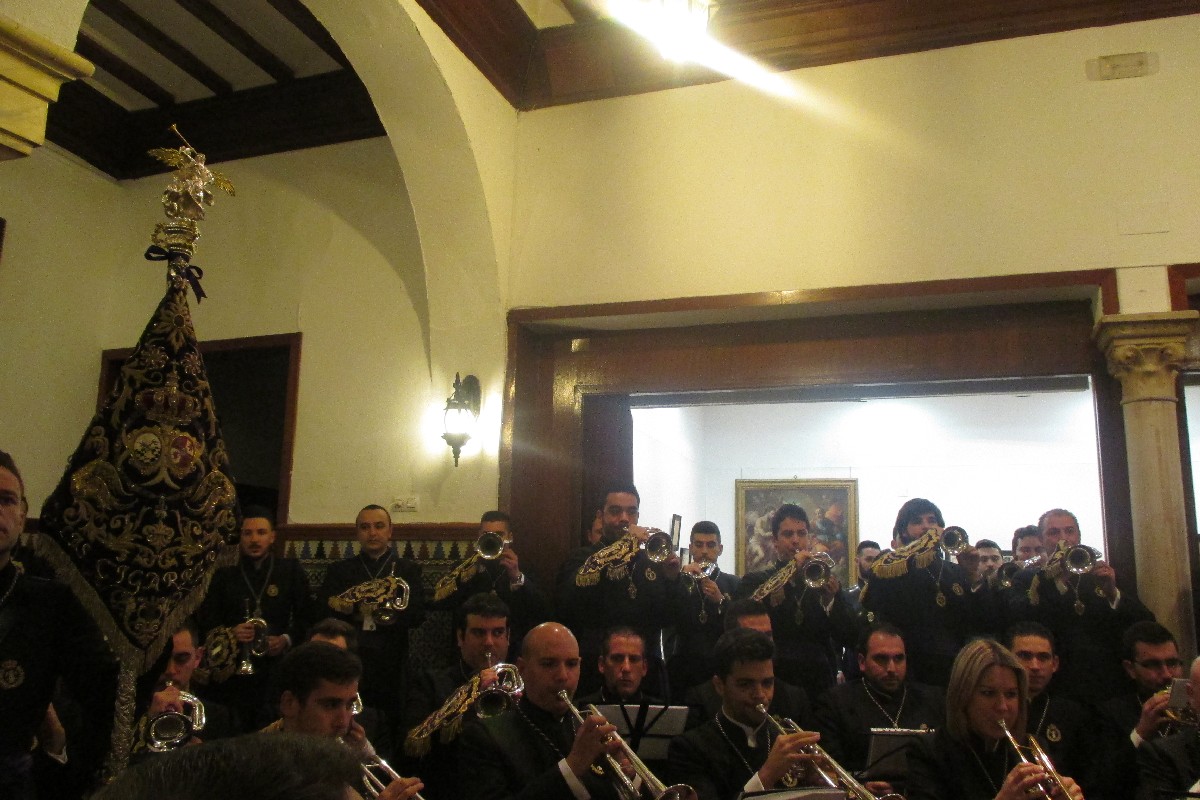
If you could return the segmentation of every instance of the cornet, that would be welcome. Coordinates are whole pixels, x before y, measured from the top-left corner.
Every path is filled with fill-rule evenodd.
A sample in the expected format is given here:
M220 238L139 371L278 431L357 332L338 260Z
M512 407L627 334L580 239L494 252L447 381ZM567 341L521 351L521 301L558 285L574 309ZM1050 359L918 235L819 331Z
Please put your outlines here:
M1037 784L1035 789L1031 791L1034 796L1049 800L1056 789L1061 791L1063 797L1071 797L1061 777L1054 767L1048 756L1038 743L1033 735L1028 736L1029 745L1021 747L1003 720L998 720L997 723L1010 743L1022 763L1039 765L1048 775L1048 779ZM1032 761L1025 754L1027 750L1034 756Z
M1103 553L1089 546L1083 545L1077 545L1067 549L1063 562L1067 571L1076 575L1082 575L1091 572L1103 558Z
M852 774L827 755L825 750L818 745L814 744L805 748L806 752L816 755L828 766L832 773L826 771L815 761L812 766L819 779L829 787L845 792L849 800L876 800L876 796L855 779ZM792 720L785 718L782 721L771 715L763 704L758 704L755 709L766 719L779 735L787 735L800 732L801 728ZM900 794L887 794L877 800L904 800Z
M409 606L410 588L408 583L401 578L394 576L394 565L391 577L394 582L391 594L374 610L373 614L378 624L389 625L393 623L400 612L404 611Z
M647 539L640 543L639 549L644 550L649 560L654 563L662 563L669 559L674 553L674 544L670 534L656 528L647 528ZM625 532L628 533L628 527Z
M524 683L519 671L515 665L507 663L492 664L492 653L488 652L485 656L491 670L496 673L497 679L495 684L480 689L474 703L476 716L480 718L489 718L504 713L519 701L524 691Z
M185 712L166 711L151 718L147 728L147 749L152 752L159 753L169 752L186 744L194 734L203 730L206 724L205 710L201 701L193 694L180 690L179 699ZM173 682L168 681L167 686L174 686Z
M619 743L622 754L632 766L636 777L640 780L642 786L653 800L697 800L697 794L693 788L684 784L680 784L668 787L654 775L636 753L625 741L615 734L611 734L611 739ZM619 761L611 754L605 754L606 772L615 785L618 793L623 800L641 800L644 796L633 780L624 772ZM563 690L558 693L558 697L566 704L570 712L579 724L583 724L585 718L573 703L567 691ZM586 707L591 714L598 714L595 705Z
M814 552L800 569L802 579L807 587L814 589L820 589L828 583L835 565L833 558L826 552Z
M245 623L250 623L254 629L254 639L249 642L242 642L240 647L241 651L241 661L237 670L238 675L248 676L255 674L255 668L250 656L262 658L269 653L268 630L268 623L260 617L253 615L250 610L250 600L245 599Z
M498 559L511 542L510 538L503 533L492 531L484 531L478 537L474 545L475 554L478 558L490 561Z
M942 532L940 542L942 548L952 554L957 555L961 553L970 547L967 533L963 528L956 526L948 526Z

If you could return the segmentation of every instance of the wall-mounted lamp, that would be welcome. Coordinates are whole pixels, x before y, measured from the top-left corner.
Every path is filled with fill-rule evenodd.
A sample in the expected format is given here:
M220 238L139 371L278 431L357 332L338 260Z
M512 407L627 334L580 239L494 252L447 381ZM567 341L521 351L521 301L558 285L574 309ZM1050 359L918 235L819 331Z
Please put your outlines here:
M445 410L444 423L445 432L442 437L452 449L455 466L458 466L462 448L470 438L480 413L481 401L481 386L477 376L471 375L462 378L456 373L452 394L447 398Z

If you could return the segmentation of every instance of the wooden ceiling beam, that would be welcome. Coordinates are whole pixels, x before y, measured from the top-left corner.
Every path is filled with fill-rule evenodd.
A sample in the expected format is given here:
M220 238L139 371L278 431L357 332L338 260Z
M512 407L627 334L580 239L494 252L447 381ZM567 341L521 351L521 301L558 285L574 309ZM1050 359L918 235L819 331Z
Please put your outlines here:
M132 89L158 106L172 106L176 101L174 95L142 72L111 52L84 33L80 33L76 45L76 53L92 62Z
M538 49L538 31L515 0L417 0L421 6L455 44L508 101L516 108L524 108L526 94L531 83L535 84L541 79L537 73L542 62Z
M198 19L232 47L270 76L276 81L281 83L295 79L294 71L284 62L208 0L175 0L175 2Z
M350 67L349 61L336 42L328 32L306 7L296 0L267 0L271 6L332 59L346 68Z
M91 6L115 22L217 95L230 94L233 90L232 84L204 63L181 44L143 18L119 0L91 0Z

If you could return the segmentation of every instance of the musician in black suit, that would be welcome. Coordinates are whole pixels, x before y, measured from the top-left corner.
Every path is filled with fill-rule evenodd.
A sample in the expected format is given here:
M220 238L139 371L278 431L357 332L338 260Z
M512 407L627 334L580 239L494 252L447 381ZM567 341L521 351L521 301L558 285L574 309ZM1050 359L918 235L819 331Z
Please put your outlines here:
M663 656L659 645L662 629L672 624L670 600L680 573L681 561L673 552L663 562L655 563L639 545L647 539L650 530L639 525L640 496L633 484L615 484L605 491L601 505L603 532L599 544L576 549L564 562L558 577L558 615L578 637L580 650L586 664L596 664L605 632L613 627L627 626L639 631L647 643L650 682L657 690L662 680ZM585 694L599 688L598 675L585 668L579 690Z
M771 521L772 539L778 558L770 569L745 574L738 589L738 597L751 597L764 603L770 612L777 652L778 677L804 688L809 697L815 699L835 684L842 648L855 646L856 626L849 607L842 597L840 583L832 573L820 588L809 588L798 568L793 578L772 591L767 591L768 581L793 561L802 568L815 552L816 542L810 535L807 513L798 505L784 504L774 514Z
M776 678L772 697L767 707L773 716L790 718L805 728L813 728L812 706L804 689ZM743 628L760 632L769 638L773 637L771 619L765 606L757 601L742 599L731 602L725 615L725 630ZM714 717L722 704L711 677L687 690L685 702L689 709L686 728L691 729Z
M1010 627L1006 633L1005 644L1022 664L1028 676L1029 690L1028 733L1035 737L1059 770L1075 777L1090 795L1100 796L1102 792L1094 792L1093 787L1103 790L1094 780L1094 766L1100 742L1095 715L1091 707L1051 690L1053 678L1059 667L1060 661L1053 632L1036 622L1019 622Z
M673 739L669 747L669 783L686 783L695 789L700 800L734 800L741 792L764 791L796 785L819 785L819 779L810 765L817 759L804 749L821 739L818 733L804 731L778 736L774 727L756 707L769 706L774 692L774 646L766 634L738 627L723 635L716 646L713 684L722 701L720 710L703 724Z
M359 631L359 655L363 663L361 691L364 702L383 711L394 726L399 719L406 690L409 632L424 620L424 591L421 568L416 562L400 556L391 545L393 526L389 512L380 505L367 505L356 516L356 537L360 546L359 553L329 566L317 597L323 615L330 615L353 624ZM375 600L348 602L339 595L367 582L392 577L398 579L408 586L408 600L406 609L392 612L388 620Z
M709 678L713 672L712 651L716 641L724 631L724 613L736 592L740 581L739 577L722 572L716 565L723 548L719 527L712 521L701 521L693 524L689 541L690 563L682 568L682 579L676 583L673 601L675 647L667 662L674 701L681 701L688 688Z
M1104 797L1120 800L1133 796L1136 786L1137 752L1147 742L1171 733L1171 722L1167 715L1168 691L1174 679L1183 677L1183 663L1173 634L1157 622L1143 621L1131 625L1123 635L1124 667L1133 684L1133 690L1105 701L1098 706L1103 746L1097 774L1099 783L1104 789Z
M509 646L508 607L496 594L479 592L455 610L454 628L459 657L453 664L437 669L427 669L414 677L403 716L405 767L409 772L420 774L429 787L425 794L432 800L453 800L461 796L458 786L457 765L457 738L463 726L473 724L476 710L464 704L451 716L441 715L447 701L478 674L480 687L493 686L498 678L492 666L508 662Z
M218 569L213 576L205 599L196 613L196 620L204 634L212 672L212 682L209 689L214 698L230 707L245 731L258 729L271 718L268 695L272 675L280 659L292 646L300 643L313 614L313 597L307 577L297 559L278 557L272 552L276 534L272 514L264 508L249 506L244 511L239 544L239 564ZM264 657L250 656L242 650L256 638L255 628L247 621L252 615L267 622L267 651ZM255 671L251 675L239 674L236 667L246 658L250 659Z
M579 698L578 705L663 705L664 701L643 691L643 681L647 673L646 646L641 634L631 628L620 627L609 630L605 636L597 668L602 678L602 686L598 691Z
M822 735L822 746L833 758L853 773L866 769L872 728L937 729L945 723L945 695L943 690L908 680L905 642L899 629L887 623L876 623L863 633L857 646L857 657L862 679L836 686L816 701L815 727ZM896 788L883 781L866 784L877 795L892 793Z
M1027 720L1027 681L1025 671L1013 654L994 640L979 638L966 645L955 659L946 694L947 723L934 734L924 738L908 755L907 800L1017 800L1032 794L1039 783L1049 780L1046 773L1039 765L1020 762L999 724L1003 722L1018 741L1024 741ZM1053 800L1084 800L1082 791L1071 777L1063 776L1067 797L1056 791Z
M20 474L10 454L0 450L0 798L33 799L33 745L36 737L41 743L40 754L54 759L85 782L100 765L108 748L116 690L117 668L95 625L67 587L53 580L32 577L19 571L11 556L24 529L28 506ZM62 728L48 708L60 677L82 709L85 724L79 727L83 737L66 742L66 751L50 746L49 728L53 728L59 741Z
M1137 800L1152 800L1163 797L1163 792L1200 792L1200 734L1194 726L1179 733L1145 742L1138 750L1139 783ZM1200 713L1200 658L1192 662L1188 690L1189 705L1193 713Z
M620 744L605 739L617 729L598 715L588 716L576 731L567 705L558 695L561 690L573 695L578 684L580 661L578 644L570 630L557 623L543 623L527 634L517 665L524 679L524 696L512 710L467 727L459 738L459 770L463 797L479 800L560 800L574 798L578 800L615 798L617 794L611 781L591 768L604 753L617 753Z
M956 564L943 554L940 541L945 525L941 510L928 499L914 498L902 504L893 531L893 551L881 555L874 563L861 599L868 622L883 621L892 623L903 631L907 649L909 673L914 679L931 685L946 686L956 654L972 635L993 635L1001 623L997 599L989 586L978 582L978 554L970 546L958 554Z
M550 618L550 603L545 593L521 569L509 515L499 510L490 510L481 515L480 536L486 533L502 536L506 544L497 559L483 559L474 553L440 579L435 587L431 608L454 611L470 598L482 592L491 592L498 596L509 609L508 624L514 652L519 649L521 640L527 631Z

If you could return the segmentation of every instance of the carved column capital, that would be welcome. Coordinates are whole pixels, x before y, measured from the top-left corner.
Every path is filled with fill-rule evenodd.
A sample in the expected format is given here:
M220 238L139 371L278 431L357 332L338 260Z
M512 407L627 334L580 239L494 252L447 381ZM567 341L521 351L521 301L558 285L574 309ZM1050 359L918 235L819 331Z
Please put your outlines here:
M1095 334L1097 344L1106 357L1108 371L1122 384L1122 404L1149 401L1176 402L1176 376L1188 360L1188 339L1195 331L1200 312L1186 311L1124 315L1106 315L1097 323Z
M90 62L0 14L0 161L28 155L44 141L48 105L57 100L60 86L66 82L91 75L95 68Z

